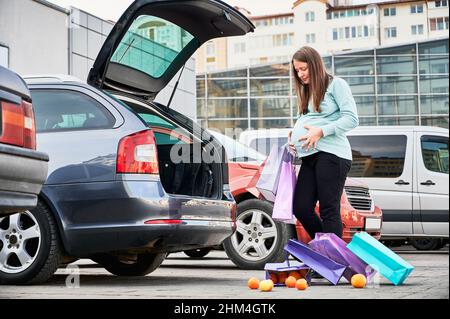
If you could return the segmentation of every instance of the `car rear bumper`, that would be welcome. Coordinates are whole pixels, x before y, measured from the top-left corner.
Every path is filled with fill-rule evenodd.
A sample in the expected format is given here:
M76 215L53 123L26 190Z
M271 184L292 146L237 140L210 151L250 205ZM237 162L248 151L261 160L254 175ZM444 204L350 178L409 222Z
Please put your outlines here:
M168 194L164 192L160 181L123 181L59 185L45 185L43 191L44 195L49 201L58 215L57 219L60 224L61 236L66 250L69 255L84 257L97 253L112 251L120 251L134 249L163 252L172 252L222 244L223 240L232 234L235 229L235 218L236 204L233 198L218 200ZM181 221L181 224L163 224L169 220ZM148 224L157 221L159 224Z
M220 244L235 231L234 222L191 220L183 220L181 224L177 225L165 225L161 224L153 225L136 225L132 224L126 225L91 229L87 228L72 233L71 245L69 254L78 257L88 257L91 255L102 252L118 252L122 251L149 252L175 252L199 248L214 246Z
M37 202L37 196L40 192L43 184L47 177L48 163L48 155L40 152L3 144L0 144L0 217L9 214L22 211L33 208Z

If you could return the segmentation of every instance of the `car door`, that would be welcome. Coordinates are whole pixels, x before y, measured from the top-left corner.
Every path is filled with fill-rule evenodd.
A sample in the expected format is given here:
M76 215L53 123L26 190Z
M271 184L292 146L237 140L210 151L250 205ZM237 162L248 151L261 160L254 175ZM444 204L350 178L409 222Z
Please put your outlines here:
M420 201L420 220L422 224L423 234L434 236L449 236L449 162L448 151L449 145L448 136L443 133L434 133L417 131L416 134L417 147L416 170L417 173L416 186Z
M413 234L413 163L412 159L414 147L413 140L413 133L407 131L389 132L381 131L366 131L352 134L348 136L352 148L353 162L349 176L368 185L376 205L383 210L383 220L382 237Z
M190 0L186 1L156 0L137 0L124 13L113 28L100 51L88 77L89 84L101 89L110 89L133 94L151 100L163 89L197 49L204 43L214 38L243 35L254 30L254 26L246 17L230 6L218 0Z

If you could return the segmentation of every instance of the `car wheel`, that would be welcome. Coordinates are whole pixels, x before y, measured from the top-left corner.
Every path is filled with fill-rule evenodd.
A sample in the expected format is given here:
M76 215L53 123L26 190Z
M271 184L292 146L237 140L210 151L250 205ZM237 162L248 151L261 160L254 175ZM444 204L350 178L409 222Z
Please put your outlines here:
M422 251L439 249L438 248L441 244L441 239L437 238L424 238L422 239L412 239L411 242L412 246L418 250Z
M188 256L192 258L202 258L206 256L211 250L211 248L198 248L200 249L196 249L184 251L184 253Z
M91 259L98 263L102 266L109 272L117 276L144 276L154 271L161 265L165 258L167 254L165 253L155 253L151 254L141 254L130 256L124 257L120 257L115 255L109 254L105 254L97 255Z
M19 213L6 217L0 219L0 284L38 284L47 281L57 270L62 260L62 249L58 234L57 226L52 214L46 205L39 200L36 208L32 210Z
M237 204L237 216L236 220L237 226L235 233L224 241L224 249L230 259L241 269L263 269L266 263L286 261L286 253L283 248L293 236L295 230L293 225L289 225L281 222L277 222L272 219L273 205L271 202L255 199L250 199Z

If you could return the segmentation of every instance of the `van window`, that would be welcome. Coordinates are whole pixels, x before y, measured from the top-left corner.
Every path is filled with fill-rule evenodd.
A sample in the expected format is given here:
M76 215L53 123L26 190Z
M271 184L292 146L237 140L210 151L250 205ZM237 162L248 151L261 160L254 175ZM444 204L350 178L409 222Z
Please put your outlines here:
M425 135L421 137L422 156L425 167L430 171L442 173L449 174L449 145L448 138L436 136L429 136Z
M36 132L43 132L64 131L79 130L102 129L113 128L115 119L109 111L102 105L94 99L87 95L82 93L70 90L32 90L31 92L36 122Z
M381 136L347 136L351 145L353 158L352 168L349 173L349 177L362 177L385 178L393 178L400 177L403 172L406 152L407 136L403 135L385 135Z
M274 137L272 138L267 137L263 138L257 138L251 141L249 146L252 148L265 155L269 155L269 154L271 150L274 145L281 146L282 146L287 143L287 137Z

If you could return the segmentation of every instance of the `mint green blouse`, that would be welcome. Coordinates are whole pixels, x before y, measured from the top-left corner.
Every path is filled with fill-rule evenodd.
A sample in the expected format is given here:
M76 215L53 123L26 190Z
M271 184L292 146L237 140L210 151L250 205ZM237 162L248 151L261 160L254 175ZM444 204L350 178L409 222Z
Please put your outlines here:
M304 157L322 151L334 154L339 157L345 159L352 160L351 146L345 134L359 125L356 104L349 86L346 81L335 76L329 85L323 100L320 105L321 112L315 112L311 102L308 107L309 111L306 115L298 114L296 123L293 129L291 139L296 147L299 157ZM311 149L307 152L307 147L302 150L301 146L305 141L298 142L299 138L309 132L303 127L309 125L322 128L324 135L318 142L316 150Z

